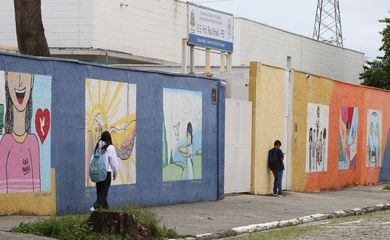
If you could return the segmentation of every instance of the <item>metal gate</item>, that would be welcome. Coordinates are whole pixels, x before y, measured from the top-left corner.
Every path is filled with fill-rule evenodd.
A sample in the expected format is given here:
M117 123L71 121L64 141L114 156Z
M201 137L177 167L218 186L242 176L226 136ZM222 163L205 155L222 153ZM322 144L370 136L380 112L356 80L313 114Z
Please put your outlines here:
M251 149L252 127L252 102L232 99L226 99L225 126L225 160L224 189L225 193L248 192L250 191L251 177Z

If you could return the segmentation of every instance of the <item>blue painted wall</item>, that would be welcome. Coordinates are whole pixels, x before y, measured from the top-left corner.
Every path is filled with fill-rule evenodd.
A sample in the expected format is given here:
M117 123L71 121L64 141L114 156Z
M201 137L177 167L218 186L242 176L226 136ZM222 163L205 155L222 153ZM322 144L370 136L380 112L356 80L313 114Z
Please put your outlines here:
M387 142L385 148L384 156L381 169L380 177L380 181L385 182L390 182L390 130L389 130L387 138Z
M121 69L58 59L48 58L29 57L14 54L0 53L0 70L25 72L52 76L52 85L51 166L56 169L56 202L57 214L80 212L86 212L92 205L96 198L95 188L85 186L85 80L87 78L133 83L137 85L137 126L136 144L137 158L136 171L137 175L136 184L111 186L108 201L112 207L119 206L125 204L155 205L223 199L224 159L224 122L225 90L217 79L199 78L186 75L175 75L163 73ZM203 129L202 146L202 179L189 181L162 182L162 154L163 88L172 88L201 91L203 95L202 102L203 117L202 122ZM217 88L218 100L217 106L211 103L211 91L213 87Z

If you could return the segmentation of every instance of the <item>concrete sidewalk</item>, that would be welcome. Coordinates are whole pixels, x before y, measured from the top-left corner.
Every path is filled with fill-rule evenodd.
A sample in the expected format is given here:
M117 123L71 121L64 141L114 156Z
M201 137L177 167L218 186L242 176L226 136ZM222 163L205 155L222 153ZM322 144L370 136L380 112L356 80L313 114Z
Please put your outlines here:
M292 219L318 213L328 213L338 210L342 210L368 206L372 206L390 201L390 191L383 190L383 185L369 187L363 186L348 188L338 191L331 191L316 193L303 193L287 192L285 198L279 198L268 196L260 196L244 194L226 196L225 199L217 202L205 202L199 203L157 207L151 208L167 227L174 228L179 234L184 236L209 233L220 233L232 228L242 226L253 224Z
M385 203L390 201L390 191L383 190L383 185L369 187L363 186L348 188L338 191L331 191L316 193L303 193L287 192L285 198L279 198L268 196L259 196L246 194L230 195L226 196L224 200L212 202L206 202L156 207L151 208L167 227L174 228L182 236L202 234L207 233L220 233L235 227L274 221L286 220L319 213L327 213L335 211L376 205ZM21 216L2 216L0 219L0 239L48 239L34 236L22 235L10 233L8 231L22 222L31 222L47 217Z

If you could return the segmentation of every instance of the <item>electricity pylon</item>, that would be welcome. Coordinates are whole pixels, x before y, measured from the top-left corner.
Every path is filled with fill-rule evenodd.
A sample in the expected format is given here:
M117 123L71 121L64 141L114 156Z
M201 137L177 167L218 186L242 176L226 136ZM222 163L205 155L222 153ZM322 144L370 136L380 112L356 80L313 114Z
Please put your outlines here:
M338 46L343 48L343 42L341 22L339 3L339 0L318 0L314 27L313 36L314 39Z

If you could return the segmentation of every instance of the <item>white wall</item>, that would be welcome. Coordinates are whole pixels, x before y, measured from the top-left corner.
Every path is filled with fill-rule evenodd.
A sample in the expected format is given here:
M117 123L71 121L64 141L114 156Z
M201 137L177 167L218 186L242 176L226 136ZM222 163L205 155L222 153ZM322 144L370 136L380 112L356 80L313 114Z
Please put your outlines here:
M13 0L0 0L0 45L2 44L3 45L16 46L16 39L15 22L14 9Z
M93 0L69 0L65 1L61 0L42 0L42 12L46 35L48 40L49 47L91 47L92 41L92 6Z
M174 63L181 63L181 54L182 38L186 37L187 21L187 7L185 2L176 0L42 0L43 19L48 41L50 47L91 47L123 52L143 57L162 60ZM358 52L333 46L249 20L235 17L233 66L249 66L250 61L257 61L270 65L286 68L287 56L292 56L292 68L352 83L359 83L359 74L363 69L364 55ZM16 37L14 23L13 0L0 0L0 44L16 46ZM199 66L204 64L204 52L196 51L196 62ZM219 55L212 53L212 65L219 66ZM120 7L120 3L129 5Z
M287 56L292 56L292 68L332 78L336 80L340 80L352 83L358 83L359 73L363 71L364 54L354 51L322 43L315 40L294 34L259 23L249 20L241 18L235 18L235 32L240 32L240 38L235 38L235 50L238 47L239 52L234 55L233 61L235 65L240 64L247 64L251 61L258 61L266 64L285 68L287 63Z
M163 0L130 0L132 1L120 0L100 1L94 0L94 30L93 47L113 50L130 53L135 55L152 58L162 59L172 62L181 62L181 44L182 38L186 37L187 9L186 4L172 0L171 1ZM120 2L127 4L129 5L120 7Z
M49 47L90 47L92 42L92 0L69 0L65 1L61 0L42 0L41 4L44 28ZM14 5L12 0L0 0L0 44L13 46L17 46L15 24Z

